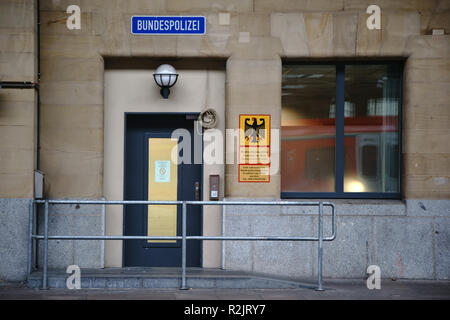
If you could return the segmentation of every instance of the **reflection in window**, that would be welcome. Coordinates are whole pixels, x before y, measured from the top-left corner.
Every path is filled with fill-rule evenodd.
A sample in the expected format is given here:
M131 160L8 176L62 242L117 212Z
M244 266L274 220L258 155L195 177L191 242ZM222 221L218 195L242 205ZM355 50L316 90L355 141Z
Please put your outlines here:
M335 192L335 124L334 117L330 116L333 112L330 106L335 104L336 82L336 69L334 65L288 65L283 67L282 98L281 176L282 192Z
M377 146L373 145L367 145L362 147L362 158L361 162L362 166L362 175L365 177L372 178L376 177L377 173L377 162L378 164L377 158L378 150Z
M336 64L307 65L283 64L282 85L281 153L281 191L286 194L307 192L312 193L330 192L345 196L344 193L366 192L375 193L399 193L400 184L399 155L399 112L401 88L401 64L391 63L387 64L345 64L345 68L338 68L343 81L336 82ZM343 172L336 172L336 165L338 157L343 163ZM344 125L336 129L337 115L344 118ZM336 90L341 93L342 100L336 103ZM336 130L343 139L336 145ZM337 110L335 106L340 106L341 110Z
M306 151L305 162L305 170L304 174L307 179L312 180L331 180L334 178L335 162L335 156L333 147L327 147L323 148L318 148L310 149Z
M354 172L344 173L344 192L399 192L398 159L398 118L400 87L400 73L397 65L367 65L346 65L345 70L345 100L354 105L354 114L345 116L344 127L345 140L354 140L354 149L349 151L355 153L356 163ZM356 182L359 188L354 188Z

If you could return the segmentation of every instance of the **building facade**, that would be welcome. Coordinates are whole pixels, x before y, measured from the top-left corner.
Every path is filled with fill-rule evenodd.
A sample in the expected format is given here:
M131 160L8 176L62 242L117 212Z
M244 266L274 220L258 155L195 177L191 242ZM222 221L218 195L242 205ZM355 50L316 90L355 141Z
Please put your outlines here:
M35 169L44 173L44 199L168 200L187 195L210 200L210 175L219 176L218 196L222 200L291 200L322 199L337 204L337 239L324 245L324 276L331 278L363 278L369 265L379 265L382 277L425 279L450 279L450 96L450 1L442 0L292 0L127 0L0 0L0 81L37 82L39 90L0 88L0 281L20 281L26 278L29 204L35 195ZM315 242L226 242L223 262L221 241L204 241L189 252L188 265L205 268L220 268L304 278L317 274ZM192 215L193 230L203 235L221 235L221 216L225 214L225 236L311 236L317 234L317 216L312 208L239 206L219 207L206 206ZM170 207L163 217L151 207L138 208L134 218L119 206L55 205L50 207L49 234L86 235L176 232L180 219ZM73 264L86 268L136 266L172 266L176 242L130 243L119 241L50 241L48 266L61 268ZM131 33L132 16L205 16L205 34L179 35ZM193 141L183 149L183 157L192 150L192 164L168 164L170 134L181 128ZM171 64L179 75L167 99L163 98L153 76L158 65ZM209 109L217 123L211 128L194 122ZM366 12L371 4L380 7L380 28L370 28L376 21L376 11ZM80 8L79 28L69 26L77 12L67 8L73 4ZM259 159L247 166L245 159L254 156L255 145ZM152 218L163 222L159 229L150 227ZM330 232L329 216L326 211L325 234ZM37 230L42 232L42 214L38 215ZM147 255L160 257L156 262Z

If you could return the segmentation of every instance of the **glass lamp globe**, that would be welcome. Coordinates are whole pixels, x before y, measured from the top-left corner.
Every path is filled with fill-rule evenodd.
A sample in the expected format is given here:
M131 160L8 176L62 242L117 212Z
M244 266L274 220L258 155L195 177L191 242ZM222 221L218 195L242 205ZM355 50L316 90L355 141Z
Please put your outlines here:
M163 64L158 67L153 75L154 79L157 84L157 85L161 87L161 95L166 99L167 99L170 93L170 92L169 88L173 86L176 82L178 78L178 75L174 67L168 64Z

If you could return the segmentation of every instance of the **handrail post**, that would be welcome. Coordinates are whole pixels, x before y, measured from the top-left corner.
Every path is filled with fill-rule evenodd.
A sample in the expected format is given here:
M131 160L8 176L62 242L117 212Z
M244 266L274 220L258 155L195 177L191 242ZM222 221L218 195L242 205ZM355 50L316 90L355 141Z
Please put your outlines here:
M33 240L32 233L33 235L33 228L34 208L34 201L30 199L29 212L29 232L28 247L27 268L27 282L29 282L31 272L32 268L32 264Z
M332 231L330 236L326 237L323 238L323 241L333 241L336 237L336 216L335 205L332 203L326 202L328 203L324 203L324 207L328 205L331 209L331 231Z
M185 290L187 289L186 284L186 222L187 206L185 201L183 201L182 206L182 277L181 290Z
M48 218L49 204L47 200L45 201L44 214L44 248L43 269L42 289L48 289L47 281L48 279L47 269L48 265Z
M323 268L322 264L323 260L323 204L321 200L319 203L319 207L318 228L318 286L316 290L319 291L324 291L323 287L322 286L322 274Z
M221 236L224 237L225 231L225 215L226 209L225 205L221 205L222 210L221 211ZM221 269L224 270L225 268L225 242L223 239L221 242Z

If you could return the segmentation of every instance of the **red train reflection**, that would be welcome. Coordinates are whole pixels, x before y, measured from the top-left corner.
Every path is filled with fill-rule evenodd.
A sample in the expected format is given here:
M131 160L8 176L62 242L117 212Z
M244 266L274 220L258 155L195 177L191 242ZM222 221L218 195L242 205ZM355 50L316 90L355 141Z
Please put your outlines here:
M398 116L373 116L368 117L345 118L344 143L344 192L398 192ZM335 119L329 119L308 119L283 121L281 141L281 186L282 192L335 192Z

